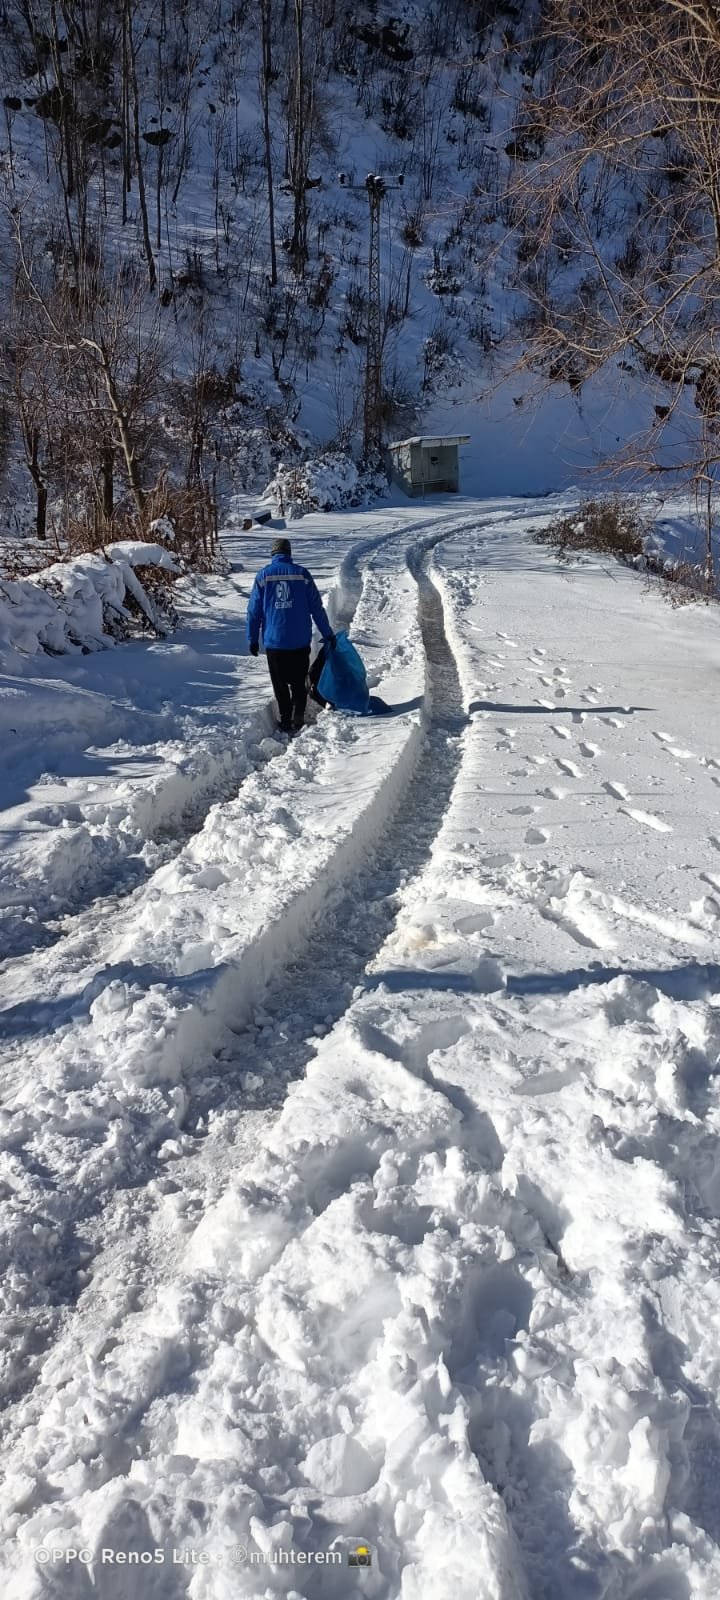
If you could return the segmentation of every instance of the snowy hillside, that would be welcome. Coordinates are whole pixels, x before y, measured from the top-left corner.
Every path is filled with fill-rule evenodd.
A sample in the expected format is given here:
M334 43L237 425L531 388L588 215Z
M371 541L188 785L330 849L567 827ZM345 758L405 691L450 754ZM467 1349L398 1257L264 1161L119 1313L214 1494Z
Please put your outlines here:
M367 311L368 171L382 173L390 185L382 210L381 251L385 433L402 437L416 427L471 434L465 484L472 493L540 493L574 484L580 472L635 442L669 408L659 458L680 461L699 424L691 394L667 407L667 385L618 356L601 372L568 382L561 364L539 409L530 402L546 385L552 362L536 360L539 284L554 294L553 315L587 289L590 249L606 248L612 273L643 202L625 175L597 178L603 207L587 250L552 239L541 262L532 185L543 181L531 120L548 85L553 53L540 38L535 0L444 5L428 0L358 5L345 0L265 0L256 8L206 0L195 8L146 0L26 8L12 1L4 14L2 171L6 206L0 221L0 272L8 290L8 325L0 357L5 518L9 530L27 528L43 506L56 528L97 540L109 520L142 516L145 497L164 471L174 483L214 485L214 493L263 489L279 463L289 467L316 446L360 447ZM656 152L659 183L665 170L662 142Z
M711 610L669 609L637 574L595 561L567 570L529 536L561 503L464 500L305 520L296 540L396 714L363 722L323 713L289 748L273 736L264 665L246 658L239 637L250 579L267 545L228 527L231 579L197 578L174 638L56 663L47 682L22 679L10 704L21 744L6 738L5 945L2 1051L3 1538L9 1600L296 1596L403 1600L714 1599L720 1581L717 1388L718 855L717 622Z

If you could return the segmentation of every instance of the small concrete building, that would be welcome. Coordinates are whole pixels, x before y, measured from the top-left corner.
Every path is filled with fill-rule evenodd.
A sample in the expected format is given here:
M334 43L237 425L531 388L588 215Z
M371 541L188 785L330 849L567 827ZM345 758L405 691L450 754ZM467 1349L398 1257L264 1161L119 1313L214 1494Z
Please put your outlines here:
M388 444L386 454L390 480L412 497L422 496L429 492L459 492L459 446L469 441L469 435L442 436L419 436Z

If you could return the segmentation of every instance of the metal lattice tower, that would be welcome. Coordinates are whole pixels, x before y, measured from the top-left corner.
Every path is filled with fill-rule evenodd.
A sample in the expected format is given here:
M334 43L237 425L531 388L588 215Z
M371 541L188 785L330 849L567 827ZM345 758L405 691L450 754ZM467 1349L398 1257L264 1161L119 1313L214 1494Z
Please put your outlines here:
M383 338L380 263L380 226L382 202L388 190L403 187L404 175L399 175L397 183L390 184L380 175L368 174L363 185L351 183L345 173L340 173L339 180L342 185L355 190L364 188L368 195L370 216L370 227L368 257L368 290L364 400L364 418L363 441L365 456L382 445L383 372Z

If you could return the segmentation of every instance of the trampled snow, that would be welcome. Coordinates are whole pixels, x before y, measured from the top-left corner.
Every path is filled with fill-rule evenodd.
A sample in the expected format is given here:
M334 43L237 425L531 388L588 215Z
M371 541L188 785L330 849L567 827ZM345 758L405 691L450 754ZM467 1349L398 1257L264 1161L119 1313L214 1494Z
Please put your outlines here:
M185 582L183 627L172 639L44 665L7 686L24 749L7 768L8 959L3 972L0 1232L5 1423L2 1521L10 1600L267 1597L406 1600L714 1600L720 1586L718 1367L718 924L720 920L718 624L711 607L670 608L639 574L595 560L565 568L529 536L560 503L458 500L304 519L292 542L365 658L371 683L395 712L377 721L320 714L290 746L274 735L265 665L247 659L241 627L248 588L269 540L227 530L232 575Z

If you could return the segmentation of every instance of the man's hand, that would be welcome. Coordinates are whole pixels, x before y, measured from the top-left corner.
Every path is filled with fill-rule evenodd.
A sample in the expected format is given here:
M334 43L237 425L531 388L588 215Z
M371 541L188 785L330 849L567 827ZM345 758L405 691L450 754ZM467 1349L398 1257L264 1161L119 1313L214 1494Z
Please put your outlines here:
M336 649L337 639L334 633L329 636L327 642L328 647L332 650Z
M259 652L259 643L251 643L249 647L249 652L252 657L257 657Z

